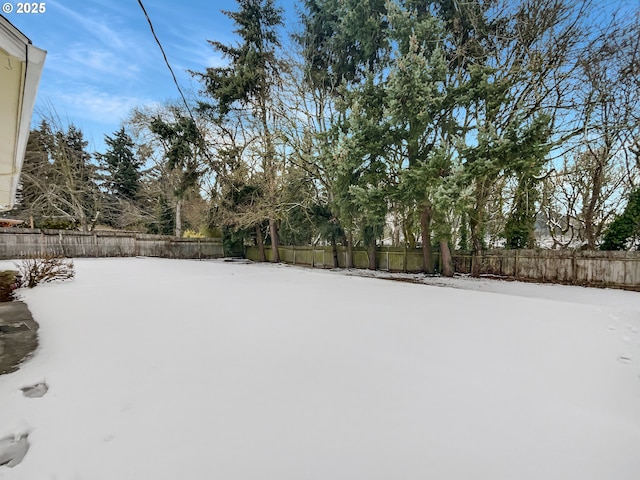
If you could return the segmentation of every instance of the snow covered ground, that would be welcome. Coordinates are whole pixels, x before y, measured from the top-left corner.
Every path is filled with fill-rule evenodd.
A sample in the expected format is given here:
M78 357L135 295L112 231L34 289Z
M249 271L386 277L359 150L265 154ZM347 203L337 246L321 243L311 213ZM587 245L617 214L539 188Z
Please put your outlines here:
M550 480L638 480L640 474L640 293L466 279L438 280L450 287L409 284L285 266L136 258L76 260L77 279L20 292L40 325L40 349L18 372L0 377L0 439L27 434L30 447L23 461L15 467L0 466L0 480L124 480L129 479L418 480ZM27 398L20 388L41 383L49 386L43 397Z

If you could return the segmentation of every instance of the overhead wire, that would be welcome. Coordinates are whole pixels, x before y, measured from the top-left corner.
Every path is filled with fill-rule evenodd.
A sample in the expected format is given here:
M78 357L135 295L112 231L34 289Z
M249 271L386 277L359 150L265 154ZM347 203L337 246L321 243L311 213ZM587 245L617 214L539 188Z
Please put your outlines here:
M150 28L152 34L156 42L159 47L164 59L165 63L169 70L172 76L174 82L178 91L191 118L195 122L192 113L185 96L181 88L180 87L173 69L170 64L164 49L156 33L151 20L141 0L138 0L138 4L139 4L146 18Z

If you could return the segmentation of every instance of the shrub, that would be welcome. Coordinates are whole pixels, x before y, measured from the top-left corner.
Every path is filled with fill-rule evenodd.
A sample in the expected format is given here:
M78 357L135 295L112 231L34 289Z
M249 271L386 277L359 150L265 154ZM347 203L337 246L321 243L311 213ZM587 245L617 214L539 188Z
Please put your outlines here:
M20 287L25 287L32 288L41 283L45 283L58 280L65 280L74 278L75 274L74 265L72 261L60 256L50 255L43 255L45 256L28 258L23 260L17 265L19 272Z
M74 220L70 219L62 218L47 218L41 220L38 225L39 228L47 229L68 230L76 230L78 226L78 222Z
M183 238L205 238L204 234L191 229L188 229L183 232Z
M18 287L19 281L18 276L18 272L14 271L0 271L0 302L8 302L14 300L14 290Z

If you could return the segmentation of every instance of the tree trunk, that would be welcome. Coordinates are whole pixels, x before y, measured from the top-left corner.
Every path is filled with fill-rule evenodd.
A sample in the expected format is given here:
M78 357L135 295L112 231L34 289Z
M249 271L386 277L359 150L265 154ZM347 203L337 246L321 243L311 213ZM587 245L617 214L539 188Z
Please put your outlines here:
M260 262L266 262L266 256L263 239L262 237L262 233L260 224L256 225L256 244L258 248L259 254Z
M472 249L471 277L479 277L481 272L481 262L483 247L482 240L482 236L484 220L483 215L486 202L486 197L483 190L476 187L476 205L470 216L469 221Z
M596 246L596 239L597 235L595 229L595 214L597 205L600 203L600 198L602 194L602 185L604 182L604 166L600 159L601 158L596 158L596 166L591 175L592 179L590 197L584 216L585 233L587 244L589 250L595 250Z
M350 268L350 269L354 268L353 253L353 235L351 231L347 231L347 249L346 268Z
M334 234L331 237L331 241L333 260L333 268L339 268L339 262L338 255L336 238Z
M477 232L478 226L473 219L470 220L471 234L472 250L471 269L471 277L479 277L481 272L481 266L482 244L479 232Z
M392 246L395 247L399 247L400 245L400 223L398 218L398 214L395 214L393 220Z
M84 213L81 208L78 211L78 216L81 229L81 231L86 232L88 232L88 225L85 214Z
M446 239L440 239L439 243L440 249L440 255L442 266L441 274L445 277L452 277L454 274L453 264L450 250L448 242Z
M433 260L431 252L431 234L430 230L431 214L431 210L429 206L425 206L422 211L420 217L422 241L423 267L424 272L431 274L434 272Z
M91 222L90 226L89 231L93 231L100 215L100 211L96 211L96 213L94 217Z
M179 198L178 198L176 202L176 206L175 227L175 236L177 237L181 237L182 235L182 229L181 212L183 200Z
M407 245L409 249L413 249L412 250L416 248L416 238L413 232L409 229L406 220L403 224L403 232L405 240L405 244Z
M373 270L377 270L377 252L376 241L375 237L372 237L369 243L368 248L368 252L369 262L368 269Z
M269 221L270 234L271 238L272 260L273 263L279 263L280 259L278 247L279 247L278 236L278 231L276 223L274 219L270 218Z

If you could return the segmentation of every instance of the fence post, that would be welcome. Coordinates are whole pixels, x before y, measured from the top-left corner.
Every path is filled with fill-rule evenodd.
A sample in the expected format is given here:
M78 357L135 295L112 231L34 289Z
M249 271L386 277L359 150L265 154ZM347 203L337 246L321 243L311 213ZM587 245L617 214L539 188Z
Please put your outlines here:
M62 252L62 256L65 256L65 252L63 242L63 237L61 232L58 233L59 239L59 244Z

